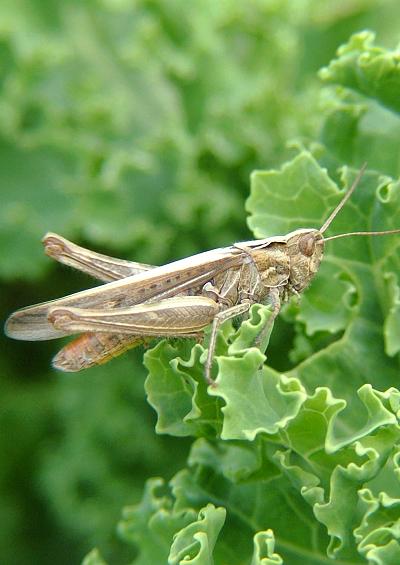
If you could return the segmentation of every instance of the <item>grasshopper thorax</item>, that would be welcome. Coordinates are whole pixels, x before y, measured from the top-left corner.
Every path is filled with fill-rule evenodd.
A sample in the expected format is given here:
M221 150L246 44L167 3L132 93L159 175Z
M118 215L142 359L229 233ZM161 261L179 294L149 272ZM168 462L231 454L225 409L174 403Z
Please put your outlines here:
M300 293L307 287L318 270L323 256L324 245L323 244L323 237L320 231L316 229L298 229L288 234L286 246L290 262L289 288L296 293Z

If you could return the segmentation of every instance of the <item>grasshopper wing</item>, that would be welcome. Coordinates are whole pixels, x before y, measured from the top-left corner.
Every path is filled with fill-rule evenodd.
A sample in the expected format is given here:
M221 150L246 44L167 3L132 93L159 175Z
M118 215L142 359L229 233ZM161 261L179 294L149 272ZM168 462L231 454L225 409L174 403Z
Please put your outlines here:
M245 262L251 260L246 252L233 246L205 252L119 280L94 288L79 292L66 297L42 303L18 310L9 317L5 326L5 332L11 338L25 340L46 340L62 337L70 332L55 329L48 319L49 310L58 307L75 307L83 309L92 309L109 311L115 308L127 308L134 305L158 300L181 294L200 287L216 275L228 269L238 267Z

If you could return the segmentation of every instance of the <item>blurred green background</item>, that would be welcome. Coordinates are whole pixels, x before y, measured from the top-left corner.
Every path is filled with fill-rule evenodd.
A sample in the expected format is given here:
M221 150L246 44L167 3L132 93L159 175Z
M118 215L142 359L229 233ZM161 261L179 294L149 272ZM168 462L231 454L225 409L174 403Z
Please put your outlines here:
M0 253L1 310L4 318L16 308L92 286L92 280L53 263L43 255L40 240L46 231L54 231L95 250L143 262L157 264L253 236L246 226L245 204L251 170L279 166L291 153L287 142L308 143L319 138L322 121L320 106L321 86L316 72L333 57L338 46L355 31L373 28L381 45L393 47L398 41L400 6L395 0L301 1L237 0L96 0L86 2L51 0L3 0L0 7ZM76 564L96 544L110 563L134 558L113 532L123 506L140 500L145 479L156 474L169 478L185 463L189 440L155 436L155 416L145 400L142 350L133 351L107 365L76 375L58 374L49 367L51 358L61 343L16 343L1 336L0 458L0 562L10 564Z

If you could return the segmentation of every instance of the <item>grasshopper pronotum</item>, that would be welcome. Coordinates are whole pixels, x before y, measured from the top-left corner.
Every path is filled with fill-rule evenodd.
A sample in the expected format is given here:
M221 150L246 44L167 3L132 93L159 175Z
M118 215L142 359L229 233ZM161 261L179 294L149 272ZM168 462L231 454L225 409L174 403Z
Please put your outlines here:
M351 232L324 238L323 234L354 191L364 171L364 165L351 187L320 229L298 229L286 235L244 242L202 253L158 267L116 259L84 249L55 234L48 233L43 240L46 253L58 261L83 271L107 283L101 286L76 293L69 296L18 310L8 318L5 329L7 335L16 339L29 340L46 340L78 333L84 334L64 347L53 360L54 367L66 371L78 371L106 361L152 337L200 337L207 326L212 324L208 353L205 365L205 379L212 385L211 369L218 327L226 320L246 313L254 302L271 304L271 315L256 341L256 345L261 343L270 330L283 302L293 295L301 294L317 272L323 256L324 244L328 240L356 235L379 235L400 233L400 229L377 232Z

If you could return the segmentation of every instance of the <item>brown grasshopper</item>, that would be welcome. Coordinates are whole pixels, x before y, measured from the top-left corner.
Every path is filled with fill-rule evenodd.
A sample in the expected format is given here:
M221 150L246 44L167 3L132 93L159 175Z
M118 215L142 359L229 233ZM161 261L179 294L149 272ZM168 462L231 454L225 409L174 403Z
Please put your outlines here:
M211 370L218 327L226 320L247 313L253 303L271 304L271 315L256 340L255 346L261 344L269 332L283 302L291 296L301 294L317 272L323 256L324 244L327 240L356 235L379 235L400 233L400 229L377 232L351 232L324 238L323 234L354 191L364 171L364 165L351 187L320 229L298 229L286 235L244 242L202 253L158 267L113 258L84 249L55 234L48 233L43 240L46 253L54 259L94 276L107 284L19 310L12 314L6 322L5 331L9 337L25 340L46 340L78 333L84 334L64 347L54 358L53 365L62 371L78 371L104 362L153 337L201 337L205 328L212 324L207 357L205 364L205 379L212 385Z

